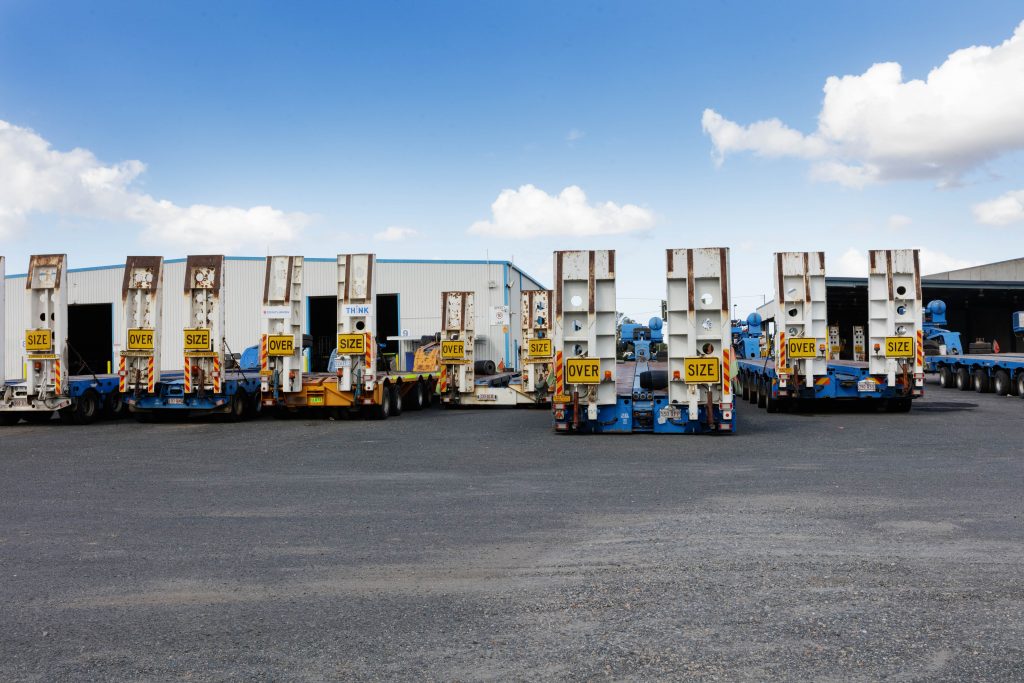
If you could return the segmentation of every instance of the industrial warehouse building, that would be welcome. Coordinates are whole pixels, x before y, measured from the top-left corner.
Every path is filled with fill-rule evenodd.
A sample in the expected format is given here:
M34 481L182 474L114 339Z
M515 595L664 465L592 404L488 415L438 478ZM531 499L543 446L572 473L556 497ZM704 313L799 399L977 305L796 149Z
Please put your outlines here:
M504 261L404 260L376 259L377 337L383 343L387 337L417 338L440 332L442 291L471 291L475 294L476 358L517 366L521 339L519 308L521 291L545 288L512 263ZM124 265L69 269L65 282L69 290L69 343L95 373L108 372L124 342L121 293ZM226 340L231 351L237 353L257 343L260 335L266 258L260 257L225 257L224 296L226 315ZM303 277L305 330L312 338L310 363L313 370L324 370L335 343L337 316L337 258L306 258ZM185 259L164 260L161 364L165 370L179 369L182 364L182 331L187 303L184 297ZM22 377L22 337L26 325L25 274L6 276L5 377ZM390 339L385 353L407 353L397 339ZM69 360L73 374L81 372L73 352Z

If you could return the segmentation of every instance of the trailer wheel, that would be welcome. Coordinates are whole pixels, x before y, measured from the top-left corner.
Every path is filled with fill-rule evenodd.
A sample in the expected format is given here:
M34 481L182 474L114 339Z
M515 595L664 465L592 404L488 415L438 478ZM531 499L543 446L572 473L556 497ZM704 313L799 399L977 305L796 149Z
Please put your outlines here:
M758 378L752 376L748 392L748 403L757 405L758 401L758 395L759 382Z
M986 393L991 391L990 383L990 379L987 373L984 369L978 368L973 375L973 388L978 393Z
M763 381L758 384L757 405L760 408L767 408L767 396L768 390L766 382Z
M1009 373L1005 370L1000 369L995 372L992 382L993 392L1000 396L1005 396L1009 394L1011 390L1011 383Z
M85 425L90 424L96 420L100 410L100 400L98 395L92 391L86 391L82 396L78 398L74 405L70 407L72 422L78 425Z
M381 394L381 404L372 406L368 412L369 418L377 420L386 420L391 414L391 392L388 387L383 387Z
M775 413L779 412L780 406L780 402L778 398L773 397L772 388L770 383L766 383L765 404L765 408L768 413Z
M965 367L959 367L956 372L956 388L962 391L969 391L972 387L972 379L969 370Z
M955 385L955 377L953 371L947 366L942 366L939 370L939 383L942 388L953 388Z
M750 391L746 375L740 375L741 398L744 400L749 400Z
M120 392L116 391L109 394L104 402L103 411L104 416L108 419L122 419L127 413L127 408L123 400L123 396Z
M388 387L391 393L391 414L396 417L400 416L402 414L403 402L401 391L401 387L399 384L395 384Z
M230 408L229 419L233 422L239 422L245 419L247 412L247 397L244 391L238 390L232 397L230 404Z
M1016 395L1019 397L1024 398L1024 372L1018 372L1017 376L1016 376L1014 385L1016 389Z
M418 411L424 409L426 402L426 390L423 380L419 380L408 390L409 403L403 408L413 411Z

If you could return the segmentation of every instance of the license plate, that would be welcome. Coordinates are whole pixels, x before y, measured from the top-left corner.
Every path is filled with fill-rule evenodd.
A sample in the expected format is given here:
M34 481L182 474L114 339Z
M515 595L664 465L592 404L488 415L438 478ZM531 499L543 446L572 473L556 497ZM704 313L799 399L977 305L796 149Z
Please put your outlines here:
M877 391L877 383L873 380L862 380L858 381L857 386L858 392L863 393L872 393Z
M670 420L678 420L681 416L681 411L679 407L670 405L662 408L659 412L660 419L663 421Z
M718 358L710 357L701 357L697 358L684 358L684 381L688 384L713 384L721 382L721 366Z
M442 340L440 353L441 359L447 361L452 360L456 360L460 361L464 359L465 353L465 342L462 340Z
M789 358L815 358L817 355L816 347L818 341L814 338L792 338L788 340L787 347Z
M485 401L497 401L497 394L478 394L477 396L478 400Z
M173 405L183 405L185 399L181 398L169 398L168 400L168 404Z
M308 404L312 406L320 405L319 406L324 405L324 396L320 395L309 395L308 398Z
M914 356L914 340L910 337L885 337L885 357L890 358L906 358Z
M566 361L566 382L569 384L598 384L600 381L600 359L570 359Z

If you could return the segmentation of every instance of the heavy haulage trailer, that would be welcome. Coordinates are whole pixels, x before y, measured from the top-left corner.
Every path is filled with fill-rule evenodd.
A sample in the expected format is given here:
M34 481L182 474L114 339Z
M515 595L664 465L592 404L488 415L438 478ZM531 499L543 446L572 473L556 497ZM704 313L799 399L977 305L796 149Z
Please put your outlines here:
M235 420L249 418L259 410L260 375L258 366L240 364L226 343L224 261L223 255L193 255L186 258L184 285L185 325L182 331L183 370L173 372L157 372L157 358L153 356L154 372L146 375L146 385L135 382L123 398L128 408L141 422L160 417L223 414ZM133 285L140 274L145 281L144 260L135 260L136 270L125 272L127 296L141 302L148 300L159 305L162 301L162 278L154 277L147 288ZM153 312L149 319L151 327L144 326L145 315L138 307L125 305L123 323L129 336L133 329L151 334L153 352L160 348L162 333L159 313ZM139 372L127 375L132 380L143 375Z
M405 410L418 410L431 406L439 374L436 342L430 341L417 350L413 369L391 369L380 353L376 333L375 300L376 296L375 259L374 254L342 254L337 256L337 346L330 359L327 373L301 372L301 385L295 390L279 391L276 395L264 393L264 403L277 409L275 415L284 416L304 410L311 410L335 417L348 416L358 414L378 420L399 415ZM302 328L293 314L290 319L290 334L295 337ZM292 370L284 370L290 379Z
M551 325L550 305L552 294L550 290L528 290L521 293L520 312L522 336L520 351L521 371L493 369L493 361L477 361L475 355L475 309L473 292L442 292L440 359L439 395L444 407L467 406L547 406L554 388L553 363L553 343L550 335Z
M993 392L1000 396L1013 395L1024 398L1024 353L964 353L959 333L945 329L946 319L946 304L937 299L926 306L925 334L934 344L931 349L939 352L926 355L927 370L938 373L940 386L944 388L956 388L962 391L973 390L980 393ZM1012 323L1015 336L1024 336L1024 310L1013 313ZM976 343L968 347L978 348Z
M737 379L742 397L772 413L792 406L799 400L805 408L817 400L871 400L892 413L910 411L913 399L923 395L924 355L919 258L917 250L876 250L869 253L867 344L855 338L855 357L865 354L867 361L834 359L832 334L827 323L824 252L782 252L774 254L774 335L767 332L759 315L753 313L737 331L734 341L739 372Z
M557 251L554 256L555 289L554 293L555 395L553 399L554 428L560 432L613 433L730 433L735 427L730 370L729 253L727 248L667 249L667 285L666 300L667 360L654 362L647 354L637 354L631 362L616 363L615 251Z
M31 423L49 422L55 410L63 423L87 424L104 415L115 416L122 410L117 377L111 374L96 374L86 367L68 343L68 295L66 283L67 258L64 254L31 255L25 289L28 316L23 339L25 352L23 365L25 377L4 381L0 387L0 425L13 425L22 419ZM72 354L86 374L70 374L69 358ZM0 309L3 303L3 262L0 258ZM0 368L3 360L0 352Z

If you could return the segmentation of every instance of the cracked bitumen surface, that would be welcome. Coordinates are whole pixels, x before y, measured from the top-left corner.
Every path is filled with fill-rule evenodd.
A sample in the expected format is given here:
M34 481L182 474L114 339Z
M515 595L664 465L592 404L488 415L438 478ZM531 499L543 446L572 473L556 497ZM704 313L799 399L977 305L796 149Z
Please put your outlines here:
M1019 435L1024 400L940 389L933 384L911 414L768 414L741 403L738 434L730 436L567 436L551 433L548 412L535 410L425 411L381 422L264 419L248 423L100 424L84 427L20 425L0 432L0 680L331 680L400 679L975 680L1024 680L1024 464Z

